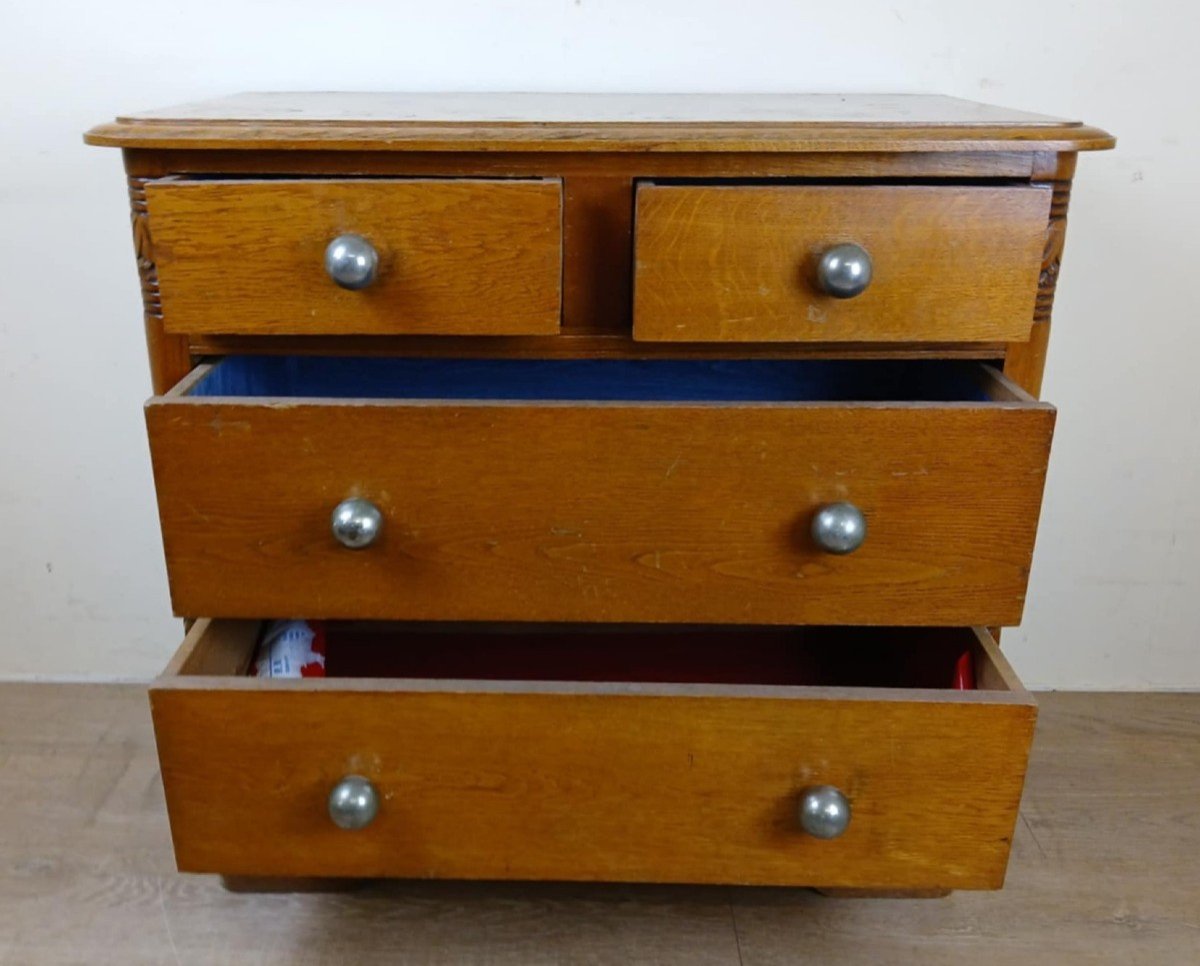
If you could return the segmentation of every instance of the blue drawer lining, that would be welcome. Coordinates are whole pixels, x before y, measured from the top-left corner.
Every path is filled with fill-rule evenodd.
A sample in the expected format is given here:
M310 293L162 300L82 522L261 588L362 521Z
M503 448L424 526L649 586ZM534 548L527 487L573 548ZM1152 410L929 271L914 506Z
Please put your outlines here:
M978 362L937 360L873 361L817 360L679 360L469 359L291 356L226 356L189 393L200 397L252 397L489 400L764 402L850 401L987 401L978 376Z

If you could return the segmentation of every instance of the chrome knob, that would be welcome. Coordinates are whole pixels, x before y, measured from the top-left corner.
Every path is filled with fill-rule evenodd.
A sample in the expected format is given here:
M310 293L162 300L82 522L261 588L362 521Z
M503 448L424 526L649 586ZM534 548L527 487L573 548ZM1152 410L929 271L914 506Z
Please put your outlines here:
M847 830L851 817L851 809L849 801L841 791L834 786L824 785L807 788L802 792L798 814L799 823L804 832L816 838L828 840L839 837Z
M851 553L861 547L867 535L867 526L865 518L861 510L850 502L837 502L820 507L813 518L811 526L811 535L816 544L827 553L842 555Z
M369 286L376 280L378 265L378 253L368 240L356 234L344 234L333 239L326 248L324 258L325 269L332 280L341 287L352 290L360 290Z
M383 522L383 517L378 507L368 500L360 498L349 498L338 504L332 512L331 523L332 532L337 541L349 549L361 549L369 546L378 538Z
M350 830L362 829L370 824L377 816L379 801L378 794L372 783L364 777L350 774L334 785L328 796L328 812L333 823L340 828Z
M870 283L872 276L872 262L866 250L857 244L845 243L830 248L821 255L817 267L817 279L820 289L827 294L836 298L846 299L861 295Z

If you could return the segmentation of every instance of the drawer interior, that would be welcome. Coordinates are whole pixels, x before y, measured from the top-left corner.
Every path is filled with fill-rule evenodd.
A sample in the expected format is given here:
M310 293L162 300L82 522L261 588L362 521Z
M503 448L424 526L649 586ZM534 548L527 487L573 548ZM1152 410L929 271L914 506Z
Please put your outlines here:
M968 668L966 690L1019 693L1023 690L988 633L981 629L953 627L927 628L807 627L491 624L325 621L326 677L304 679L305 684L337 687L336 679L484 682L559 682L567 684L766 686L789 689L842 688L963 691L955 676L961 667ZM218 620L198 622L168 675L247 675L267 622ZM298 683L273 678L255 682L264 685Z
M165 396L150 400L146 416L174 610L182 616L454 621L818 625L1006 626L1020 621L1054 418L1053 407L1032 400L985 363L966 361L452 360L243 356L201 365ZM810 535L817 508L842 500L861 509L873 534L861 553L839 556L824 551ZM362 553L350 553L331 531L332 510L350 497L371 502L383 522L379 540Z
M179 387L178 394L198 398L426 399L457 400L719 402L905 401L926 402L1033 401L990 365L962 360L746 360L469 359L291 356L229 356L199 369Z

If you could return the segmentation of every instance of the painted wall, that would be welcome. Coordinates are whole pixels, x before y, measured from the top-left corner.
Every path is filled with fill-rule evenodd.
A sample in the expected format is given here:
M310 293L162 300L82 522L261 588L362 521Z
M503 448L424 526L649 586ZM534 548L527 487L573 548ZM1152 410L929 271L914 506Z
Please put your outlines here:
M1200 327L1192 282L1200 266L1200 179L1197 175L1200 6L1174 0L1076 2L1013 0L1001 7L937 0L822 5L763 0L663 2L623 0L323 4L211 1L199 7L115 1L26 4L10 8L0 39L0 540L0 676L147 677L159 670L180 636L170 616L140 406L148 392L138 297L119 154L82 146L80 132L116 113L246 89L579 90L827 90L940 92L1093 121L1121 137L1118 152L1081 158L1045 391L1061 410L1025 625L1004 642L1029 684L1062 687L1200 687L1200 378Z

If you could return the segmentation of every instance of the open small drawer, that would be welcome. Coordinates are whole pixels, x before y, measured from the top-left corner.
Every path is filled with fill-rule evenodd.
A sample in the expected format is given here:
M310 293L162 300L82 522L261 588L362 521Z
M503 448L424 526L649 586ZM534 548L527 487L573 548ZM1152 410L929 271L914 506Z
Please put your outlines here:
M260 632L260 622L200 620L150 694L177 862L181 870L251 876L374 876L784 884L872 888L997 888L1003 881L1037 711L985 629L814 628L329 624L325 678L267 680L246 676ZM358 789L356 821L332 820L330 794L348 778ZM975 690L950 689L964 653L973 667Z
M146 413L173 604L178 615L237 617L283 614L346 619L607 621L806 624L1009 625L1021 618L1055 414L989 366L968 362L506 360L280 357L233 357L201 366L169 393L149 401Z

